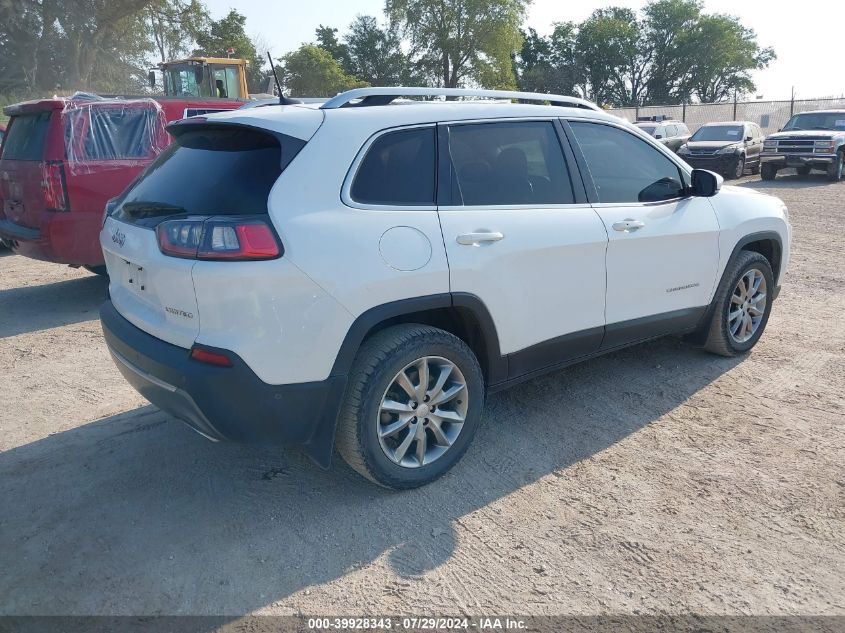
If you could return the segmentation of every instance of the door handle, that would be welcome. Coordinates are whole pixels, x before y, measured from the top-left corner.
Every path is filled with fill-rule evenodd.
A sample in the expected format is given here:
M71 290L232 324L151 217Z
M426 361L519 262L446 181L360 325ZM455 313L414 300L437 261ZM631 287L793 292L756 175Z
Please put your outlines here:
M458 235L456 239L457 243L464 245L478 245L482 243L490 243L502 240L505 236L500 232L473 232L470 233Z
M644 227L645 223L642 221L629 218L622 221L614 223L612 226L614 230L622 232L632 232Z

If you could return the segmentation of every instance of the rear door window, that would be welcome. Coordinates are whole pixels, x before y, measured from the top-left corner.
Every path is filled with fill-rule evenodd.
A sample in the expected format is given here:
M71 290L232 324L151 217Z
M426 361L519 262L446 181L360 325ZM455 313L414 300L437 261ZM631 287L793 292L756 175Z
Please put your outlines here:
M572 121L570 125L586 161L601 203L634 203L654 202L677 198L683 195L684 185L679 167L661 152L645 141L626 131L609 125Z
M148 224L147 220L175 214L194 215L246 215L267 213L269 193L284 168L302 147L305 142L292 137L277 135L238 126L199 128L182 132L174 141L150 166L118 203L113 216L124 221Z
M573 204L574 198L571 181L560 143L552 123L547 121L531 121L454 125L449 128L449 150L453 168L453 204L474 205L534 205Z
M151 107L139 108L104 107L96 104L68 109L64 112L65 144L67 159L72 162L126 160L150 158L157 153L155 149L163 144L163 124L156 109Z
M375 140L368 150L355 175L351 188L351 198L357 202L367 204L402 206L431 206L435 204L435 127L415 128L386 133Z
M52 110L35 113L20 115L12 117L7 133L2 146L2 158L8 160L43 161L45 142Z

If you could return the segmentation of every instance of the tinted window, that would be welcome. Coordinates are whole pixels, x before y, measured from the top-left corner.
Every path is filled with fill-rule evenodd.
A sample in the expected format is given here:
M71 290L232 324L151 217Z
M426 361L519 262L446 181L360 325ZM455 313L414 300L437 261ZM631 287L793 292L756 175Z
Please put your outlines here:
M435 130L432 126L387 133L377 139L370 147L355 176L351 190L352 199L362 203L404 206L427 206L435 204Z
M551 122L512 122L452 126L449 131L449 148L454 170L453 204L478 205L569 204L575 202L569 175L554 126Z
M598 193L599 201L603 203L651 202L675 198L682 195L683 186L679 169L670 159L644 141L625 131L608 125L578 122L572 122L571 126L587 163Z
M28 160L39 161L43 159L44 146L52 111L44 111L36 113L12 117L3 145L2 158L14 160Z
M142 221L146 218L179 213L192 215L266 214L269 193L282 171L283 149L279 139L272 135L242 128L230 129L210 128L184 132L158 157L129 191L125 194L115 212L116 217L128 221ZM304 142L283 136L283 141L293 146L296 152Z

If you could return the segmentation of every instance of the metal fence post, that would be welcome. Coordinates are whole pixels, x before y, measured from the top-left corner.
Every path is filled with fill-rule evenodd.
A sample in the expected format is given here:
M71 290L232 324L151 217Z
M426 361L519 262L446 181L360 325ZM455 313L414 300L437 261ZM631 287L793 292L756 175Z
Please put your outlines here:
M736 120L737 116L737 92L736 89L734 93L733 110L733 120Z
M682 102L682 122L686 123L686 103L684 99Z
M792 117L794 113L794 108L795 96L794 85L792 88L790 104L790 118Z

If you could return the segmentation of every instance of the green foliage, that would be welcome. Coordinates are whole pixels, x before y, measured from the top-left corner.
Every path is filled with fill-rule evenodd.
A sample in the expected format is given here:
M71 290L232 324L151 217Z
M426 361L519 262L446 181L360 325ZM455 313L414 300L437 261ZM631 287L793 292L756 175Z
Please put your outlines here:
M246 59L248 63L246 72L248 88L251 93L262 92L267 75L262 69L264 61L263 53L258 52L254 44L245 31L246 17L232 8L229 13L223 19L210 21L207 28L197 33L195 37L197 45L193 52L196 55L216 57L227 57L227 49L231 47L235 50L234 57Z
M282 66L278 69L280 80L290 96L329 97L346 90L366 86L367 84L344 72L337 60L326 49L310 44L305 44L295 51L289 53L280 59Z
M520 28L529 0L386 0L385 10L393 28L408 39L412 54L432 80L445 87L457 87L467 82L474 82L488 87L510 88L515 85L512 58L522 45L522 34Z
M210 18L206 8L199 0L153 0L146 9L147 21L150 35L153 41L160 62L164 62L176 59L189 53L199 34L209 29Z
M704 14L699 0L654 0L645 6L639 16L628 8L612 7L596 10L581 24L556 25L555 33L544 38L529 30L521 52L515 64L521 89L583 94L598 103L620 105L672 104L695 99L705 102L732 97L735 91L740 95L755 90L750 72L767 66L775 57L773 49L760 47L752 30L745 28L735 17Z
M318 46L329 52L332 57L337 60L344 72L350 74L354 74L352 70L352 63L350 57L350 53L347 45L340 42L337 37L338 29L326 26L320 24L315 33Z
M690 69L685 84L687 90L693 93L703 102L724 100L734 95L752 92L755 86L750 76L750 70L765 68L776 56L772 48L759 48L754 31L741 25L735 17L724 15L712 15L703 17L686 38L686 46L692 51L698 51L697 55L690 55Z
M346 69L348 73L371 85L380 86L403 85L423 85L425 79L401 48L401 39L395 29L379 27L376 18L369 16L358 16L349 27L349 31L344 38L344 48L348 58Z

